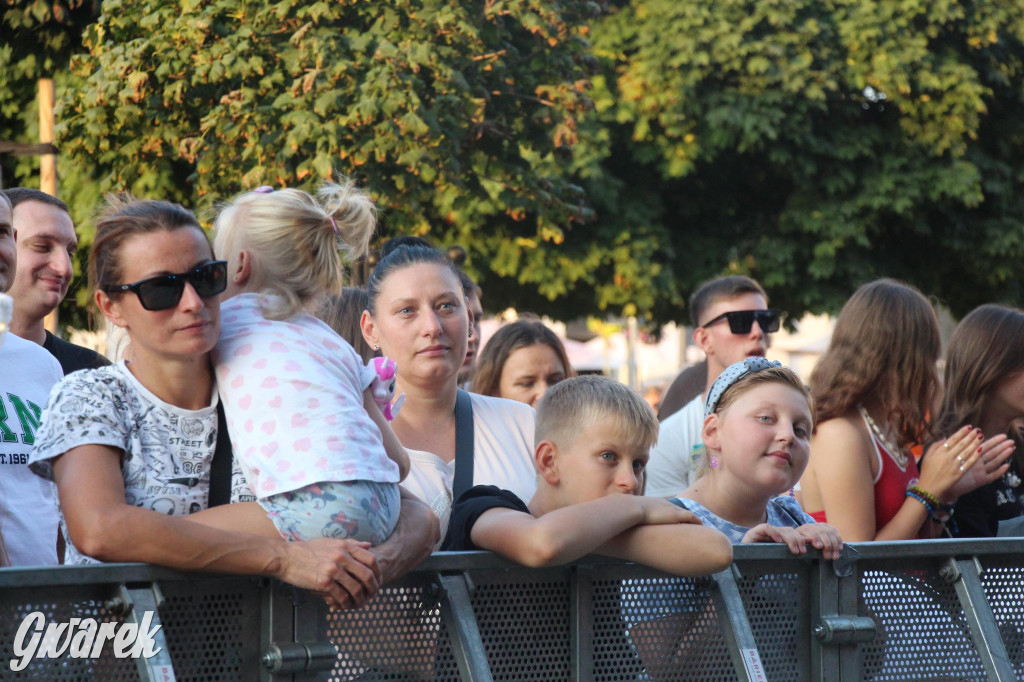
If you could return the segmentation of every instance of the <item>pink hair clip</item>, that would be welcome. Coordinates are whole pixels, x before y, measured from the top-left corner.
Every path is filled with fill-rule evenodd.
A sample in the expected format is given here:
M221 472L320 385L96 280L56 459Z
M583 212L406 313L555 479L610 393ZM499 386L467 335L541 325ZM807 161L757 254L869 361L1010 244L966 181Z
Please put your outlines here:
M274 188L270 186L265 185L257 188L252 191L255 193L266 194L275 192Z
M334 217L329 215L329 219L336 235L340 235L340 230L338 226Z

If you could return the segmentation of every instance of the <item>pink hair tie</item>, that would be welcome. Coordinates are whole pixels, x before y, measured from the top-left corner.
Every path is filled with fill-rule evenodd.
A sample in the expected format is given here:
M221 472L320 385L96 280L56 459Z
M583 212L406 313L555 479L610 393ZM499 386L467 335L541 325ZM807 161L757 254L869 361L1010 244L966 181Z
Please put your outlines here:
M333 216L329 216L329 219L332 225L334 231L336 235L340 235L340 230Z
M255 193L266 194L274 192L274 188L270 186L265 185L257 188L252 191Z

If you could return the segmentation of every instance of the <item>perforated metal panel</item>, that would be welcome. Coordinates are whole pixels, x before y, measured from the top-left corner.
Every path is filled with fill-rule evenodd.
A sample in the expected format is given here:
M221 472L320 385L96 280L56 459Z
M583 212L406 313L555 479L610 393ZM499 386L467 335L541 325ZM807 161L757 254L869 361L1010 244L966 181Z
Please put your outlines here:
M365 607L357 611L333 611L326 614L326 636L339 650L338 661L329 676L330 682L401 680L460 680L447 631L443 626L435 590L428 585L412 587L386 587Z
M177 681L216 682L232 680L257 680L259 672L260 604L258 582L254 581L221 581L208 578L202 581L169 583L161 585L167 602L160 610Z
M983 584L987 598L991 607L1004 645L1015 670L1017 679L1024 679L1024 567L1019 565L1020 557L1014 557L1018 562L1017 566L994 564L987 565L983 578Z
M763 571L758 574L752 569L744 568L744 576L738 582L749 622L755 638L760 658L769 680L781 682L808 679L810 674L808 662L810 622L807 606L809 602L809 581L806 573L787 572L795 566L780 566L777 573L763 572L765 567L757 567Z
M514 572L487 573L474 576L475 591L471 597L494 681L505 680L512 682L526 682L568 679L571 660L569 619L569 584L567 571L550 572L521 570Z
M595 679L613 681L635 680L640 671L646 670L648 675L660 681L693 680L723 681L737 679L717 621L717 613L711 598L711 583L705 580L698 583L685 579L661 577L637 577L624 580L601 580L594 583L594 646L621 653L615 656L595 656Z
M87 591L77 587L55 587L41 590L4 591L0 596L0 680L45 680L55 682L68 682L93 679L102 670L102 678L114 682L136 682L139 678L133 661L116 659L110 653L110 644L104 648L105 656L98 660L63 656L58 659L33 659L25 670L17 672L11 670L9 662L17 657L14 648L18 628L29 614L37 611L42 613L48 623L70 623L72 618L91 618L102 624L124 622L121 618L110 613L102 605L115 594L113 590L94 587Z
M225 581L205 577L194 582L162 583L167 600L159 614L178 682L221 682L258 679L259 605L258 587L255 582ZM99 623L124 623L123 616L113 614L103 605L116 595L116 585L84 585L80 586L56 586L19 590L6 589L0 592L0 680L36 680L66 682L100 679L111 682L135 682L140 679L134 659L116 659L111 642L104 646L98 659L76 658L64 655L57 659L34 659L25 671L13 672L8 663L15 656L14 645L18 628L29 613L41 610L49 623L69 623L72 618L93 618Z
M860 614L874 618L880 625L880 635L874 644L863 648L865 679L877 681L895 680L948 679L968 681L987 679L984 668L971 640L969 629L953 586L939 576L937 567L924 562L914 562L922 568L914 571L897 570L896 566L887 565L885 570L865 570L862 577L864 603Z

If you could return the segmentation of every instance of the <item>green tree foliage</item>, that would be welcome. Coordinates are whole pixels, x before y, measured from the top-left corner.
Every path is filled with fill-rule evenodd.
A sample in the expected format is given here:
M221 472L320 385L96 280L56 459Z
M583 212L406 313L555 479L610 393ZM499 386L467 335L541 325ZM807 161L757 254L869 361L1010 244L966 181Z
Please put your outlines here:
M72 53L81 49L81 35L84 27L98 15L99 0L66 0L62 2L1 0L0 5L0 29L4 38L0 45L0 140L27 143L38 142L38 111L35 105L38 79L59 76L67 72L69 59ZM1 158L6 186L11 186L15 178L23 181L39 165L31 160L6 156Z
M620 180L640 179L658 184L654 218L667 236L664 257L681 292L688 292L702 279L727 272L749 273L761 280L779 305L797 314L807 310L837 309L859 283L880 276L904 277L945 302L958 314L990 299L1024 304L1019 268L1024 248L1022 87L1024 80L1024 28L1019 7L1010 3L897 0L721 0L711 3L641 0L623 5L595 27L595 49L609 67L594 95L609 133L605 169ZM681 318L679 310L659 307L660 316Z
M104 188L129 190L141 196L165 196L204 210L244 189L262 185L311 187L336 172L357 177L372 191L384 210L385 234L423 234L439 244L461 243L469 250L468 269L481 278L490 307L515 304L573 315L614 302L608 294L629 270L630 234L605 234L595 222L571 170L580 121L590 112L586 24L600 12L596 3L548 0L421 0L389 3L229 0L171 3L160 0L107 0L100 20L85 33L90 54L77 60L73 70L83 83L65 102L61 144L75 159L102 167Z
M0 92L0 140L30 144L39 141L39 115L37 103L37 81L42 78L54 78L58 94L75 87L69 68L71 55L82 50L82 32L99 14L99 0L27 0L0 0ZM91 164L72 163L65 157L58 165L61 198L69 203L76 225L86 224L99 198L98 184L91 179ZM90 236L86 228L75 266L77 276L71 287L72 293L61 306L60 317L62 324L83 329L88 323L83 307L85 300L84 274ZM0 161L5 188L19 185L38 188L39 159L33 156L3 155Z
M598 4L564 0L341 2L222 0L109 0L84 38L89 54L78 59L65 90L60 144L84 201L95 202L98 187L171 198L202 210L244 189L263 184L310 187L337 172L357 176L385 208L385 235L411 233L466 246L490 308L512 305L568 317L601 311L638 311L657 321L686 319L685 297L701 280L728 272L750 273L765 284L777 305L792 313L837 309L859 283L880 276L904 277L961 313L986 300L1024 304L1024 287L1015 273L1024 255L1023 155L1024 22L1013 3L904 0L720 0L710 3L646 0L620 1L601 17ZM10 47L0 47L2 64L14 63ZM15 77L0 67L0 87ZM10 98L0 101L5 117L13 110Z

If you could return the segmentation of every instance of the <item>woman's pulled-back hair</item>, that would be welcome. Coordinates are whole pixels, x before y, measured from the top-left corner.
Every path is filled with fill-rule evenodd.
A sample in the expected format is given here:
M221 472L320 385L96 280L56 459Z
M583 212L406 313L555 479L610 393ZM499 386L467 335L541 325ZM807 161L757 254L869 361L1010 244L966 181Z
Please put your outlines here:
M341 291L345 271L338 251L351 259L365 255L376 224L376 208L369 196L347 181L342 184L324 182L315 198L306 192L292 188L251 191L237 197L217 216L215 244L219 257L229 259L237 251L248 250L252 260L252 286L265 294L271 294L261 302L263 315L269 319L281 320L290 317L327 294Z
M434 264L449 268L458 280L459 272L443 253L432 246L426 241L418 237L404 236L387 241L381 249L381 257L370 276L366 286L369 298L368 309L372 315L376 313L376 307L380 294L380 288L384 280L393 272L419 264Z
M935 426L935 433L948 436L965 424L979 425L989 407L991 397L1000 383L1011 375L1024 371L1024 311L1000 305L986 304L975 309L959 323L951 337L947 349L943 400ZM1007 432L1016 435L1016 430L1009 426Z
M576 375L570 363L563 345L555 333L539 321L519 320L502 327L490 338L479 354L473 376L470 390L475 393L491 396L499 396L501 375L505 364L509 356L518 349L539 344L548 345L555 353L561 362L567 379Z
M136 235L187 228L194 228L208 240L194 214L180 205L158 200L140 200L128 195L107 195L105 208L97 221L94 241L90 250L88 267L89 285L94 290L105 290L110 287L124 283L119 255L121 247L126 240Z
M881 279L861 286L845 304L838 317L829 347L812 373L810 383L820 423L843 415L858 405L865 404L881 410L884 420L896 428L897 445L902 448L921 441L929 432L926 415L938 385L936 365L940 353L941 343L936 315L929 301L915 288L892 279Z

